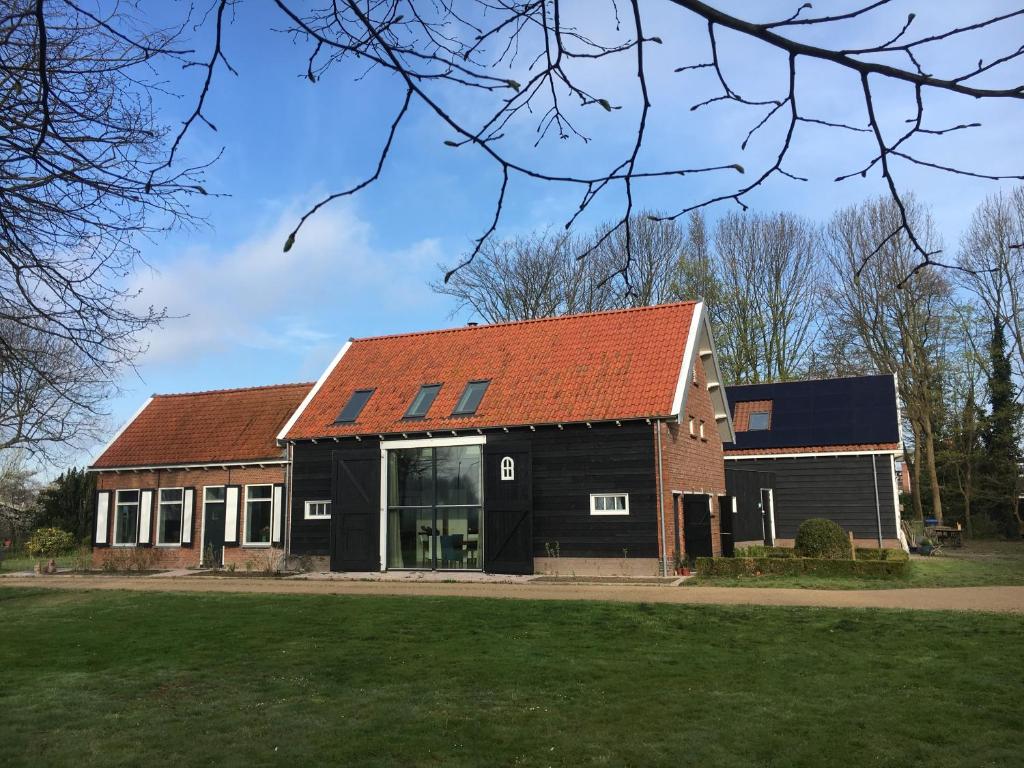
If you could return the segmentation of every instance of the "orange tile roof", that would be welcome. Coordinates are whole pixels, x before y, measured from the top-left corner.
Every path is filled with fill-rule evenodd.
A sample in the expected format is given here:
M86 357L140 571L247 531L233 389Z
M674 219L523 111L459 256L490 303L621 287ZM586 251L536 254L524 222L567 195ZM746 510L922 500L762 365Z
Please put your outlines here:
M695 301L658 306L355 340L285 436L294 439L367 434L387 434L670 416L695 305ZM458 399L468 381L491 381L475 416L451 416ZM423 384L443 384L425 419L402 419L418 390ZM376 389L354 424L333 423L355 389Z
M859 453L899 451L901 447L898 443L872 443L870 444L859 444L785 447L771 448L737 448L731 444L727 444L724 451L727 456L734 454L744 457L749 456L797 453Z
M282 450L276 443L276 435L312 387L311 382L169 395L156 395L113 441L92 466L96 469L244 461L283 458Z

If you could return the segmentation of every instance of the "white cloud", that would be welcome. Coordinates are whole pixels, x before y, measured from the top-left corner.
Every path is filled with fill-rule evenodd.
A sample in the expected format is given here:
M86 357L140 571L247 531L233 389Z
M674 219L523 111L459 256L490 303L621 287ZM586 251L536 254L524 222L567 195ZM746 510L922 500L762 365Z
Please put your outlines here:
M141 289L140 303L164 308L174 317L144 339L150 347L142 362L149 364L188 360L206 354L240 346L267 350L289 350L301 356L316 355L325 347L336 347L338 340L353 334L343 326L345 315L370 302L378 310L399 309L430 294L425 285L439 259L439 246L435 240L421 240L399 251L382 251L373 247L371 226L357 216L351 206L339 205L322 210L307 221L290 252L284 254L282 246L298 219L300 207L293 205L245 241L220 254L205 247L192 247L174 260L163 259L160 269L138 274L134 288Z

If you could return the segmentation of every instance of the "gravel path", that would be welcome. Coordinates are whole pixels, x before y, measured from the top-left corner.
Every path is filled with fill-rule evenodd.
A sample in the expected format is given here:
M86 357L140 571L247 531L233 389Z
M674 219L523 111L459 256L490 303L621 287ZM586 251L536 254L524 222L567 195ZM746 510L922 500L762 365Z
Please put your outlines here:
M699 589L680 587L620 584L482 583L280 579L194 576L163 578L108 576L9 576L0 580L0 586L13 586L87 590L98 589L147 591L302 594L455 596L547 600L595 600L625 602L738 605L757 605L978 611L1024 613L1024 586L845 591L839 590L703 587Z

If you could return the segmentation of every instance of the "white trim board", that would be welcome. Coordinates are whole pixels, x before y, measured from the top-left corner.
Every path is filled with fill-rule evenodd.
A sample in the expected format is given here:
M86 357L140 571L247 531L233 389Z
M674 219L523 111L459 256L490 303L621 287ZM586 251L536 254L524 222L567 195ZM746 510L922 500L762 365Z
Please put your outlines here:
M891 450L878 450L876 451L846 451L785 453L771 454L744 454L732 455L727 453L724 457L725 460L777 459L792 458L825 457L882 455L887 456L901 455L903 451Z
M704 312L704 301L698 301L693 308L686 344L679 376L673 398L671 413L681 419L686 404L688 389L691 383L695 349Z
M714 413L716 427L723 443L735 443L735 433L729 406L722 377L712 331L708 318L704 301L698 301L694 307L681 369L674 396L671 413L679 423L683 422L689 390L691 386L697 359L705 360L706 389L709 393ZM702 354L702 350L706 345L707 354Z
M473 435L469 436L416 439L382 441L379 446L383 450L388 450L406 448L445 447L468 445L482 445L486 443L486 435Z
M309 404L319 391L353 343L351 339L343 345L334 358L292 415L289 418L276 437L277 441L282 441Z
M243 461L230 461L184 464L147 465L97 468L91 467L87 468L88 472L102 473L107 472L121 473L163 470L177 470L188 471L194 469L216 469L229 467L236 468L282 465L289 464L288 459L274 459Z
M103 456L129 427L153 401L154 397L150 396L131 417L130 419L121 426L110 440L93 458L89 465L94 464Z

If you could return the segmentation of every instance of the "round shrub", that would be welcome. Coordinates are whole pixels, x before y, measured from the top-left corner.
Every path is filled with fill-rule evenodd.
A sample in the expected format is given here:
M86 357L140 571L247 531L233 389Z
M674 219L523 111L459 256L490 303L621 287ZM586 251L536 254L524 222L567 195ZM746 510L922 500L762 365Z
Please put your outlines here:
M38 528L27 541L26 548L31 557L46 557L53 558L68 552L75 547L75 543L73 534L58 528Z
M839 525L833 521L824 519L808 519L800 525L795 541L795 549L798 555L802 557L828 559L851 559L850 543L847 535Z

